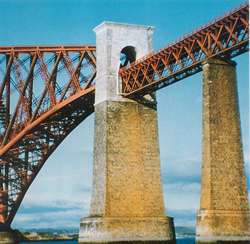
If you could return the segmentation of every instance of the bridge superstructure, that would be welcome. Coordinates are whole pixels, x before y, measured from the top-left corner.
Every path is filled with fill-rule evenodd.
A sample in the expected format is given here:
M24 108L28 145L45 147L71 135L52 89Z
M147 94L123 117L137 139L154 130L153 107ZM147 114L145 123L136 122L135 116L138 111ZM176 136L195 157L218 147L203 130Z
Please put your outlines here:
M141 96L157 90L184 79L198 72L202 71L202 63L209 58L221 57L222 58L231 59L243 53L248 51L249 45L249 22L248 24L249 12L247 3L234 10L198 29L193 31L193 33L184 36L175 42L156 52L150 53L144 57L133 62L128 69L125 67L120 69L119 73L122 79L122 92L123 96L131 98Z
M95 90L94 81L96 74L96 69L95 46L62 46L44 47L35 46L33 47L0 47L0 71L2 76L0 91L0 101L1 115L0 122L1 126L0 141L1 168L0 201L0 223L9 227L23 198L28 188L47 159L68 134L81 122L94 111L94 94Z
M96 60L96 46L25 46L23 47L0 47L0 70L1 74L0 93L0 228L4 231L8 231L15 215L27 190L48 158L69 133L88 116L94 112L94 105L96 97ZM249 43L249 6L245 4L216 20L171 44L157 52L151 52L147 55L135 60L133 47L128 42L121 51L126 57L126 63L116 68L115 72L119 73L121 84L116 88L122 99L130 99L154 108L154 96L152 92L172 84L196 73L202 71L206 64L211 68L215 63L216 69L221 65L235 67L232 63L224 60L229 60L236 56L248 51ZM244 171L234 174L241 177L243 181L238 183L244 186L240 197L245 199ZM237 102L231 92L234 104L228 104L235 109L233 113L238 115ZM240 145L240 129L236 134L237 139L233 140L235 145ZM245 223L249 223L249 212L244 206ZM236 80L226 72L222 75L227 80ZM243 149L235 148L235 153L241 155ZM226 135L220 134L212 140L216 140ZM202 159L208 163L202 167L207 169L209 159ZM210 120L206 112L202 119ZM208 79L204 78L204 85L212 76L208 75ZM220 103L213 102L223 106L230 101ZM205 145L213 150L214 144ZM234 122L236 128L239 123L236 118ZM213 212L209 217L210 219L217 214ZM105 86L100 85L99 94ZM241 161L237 167L242 167L243 159ZM211 226L209 220L204 226ZM211 125L209 124L203 128L209 129ZM206 234L200 230L201 237ZM216 60L209 64L208 60ZM207 187L208 182L202 183ZM215 131L219 130L215 125ZM203 151L207 150L203 145ZM100 94L98 99L102 99ZM232 119L233 115L227 119ZM220 234L220 230L215 236Z

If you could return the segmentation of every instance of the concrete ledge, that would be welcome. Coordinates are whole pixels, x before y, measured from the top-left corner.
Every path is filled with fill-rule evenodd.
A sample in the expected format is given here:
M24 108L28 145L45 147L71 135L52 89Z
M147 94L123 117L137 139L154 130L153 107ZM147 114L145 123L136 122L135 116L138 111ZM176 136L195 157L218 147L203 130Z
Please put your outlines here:
M87 243L152 243L175 243L175 236L173 220L171 217L140 218L93 218L89 217L82 219L80 225L79 238L78 242L86 244Z
M234 211L212 210L200 210L197 216L196 239L197 243L246 243L250 244L249 211Z
M247 242L245 241L249 242L250 240L250 236L211 236L209 237L196 237L196 241L199 242L205 243L228 242Z

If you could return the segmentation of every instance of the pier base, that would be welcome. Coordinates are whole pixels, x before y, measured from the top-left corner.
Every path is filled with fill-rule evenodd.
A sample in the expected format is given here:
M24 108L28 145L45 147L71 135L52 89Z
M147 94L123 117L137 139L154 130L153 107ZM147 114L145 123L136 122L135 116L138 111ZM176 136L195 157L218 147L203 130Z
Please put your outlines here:
M174 244L176 241L170 241L174 239L174 233L172 232L173 226L173 219L168 217L150 218L93 218L82 218L80 226L79 243L145 243L163 243ZM168 233L172 233L172 236L169 236Z
M200 235L196 237L196 244L206 244L208 243L213 244L219 243L236 244L250 244L249 237L249 211L235 211L206 210L202 211L199 211L197 218L197 227L196 232ZM222 231L221 227L225 227Z

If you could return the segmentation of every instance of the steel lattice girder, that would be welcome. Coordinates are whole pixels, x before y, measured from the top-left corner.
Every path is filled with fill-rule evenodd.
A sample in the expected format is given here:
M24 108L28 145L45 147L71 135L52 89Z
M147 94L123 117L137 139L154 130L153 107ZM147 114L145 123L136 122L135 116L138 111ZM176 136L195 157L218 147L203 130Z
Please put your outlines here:
M17 211L26 192L47 159L68 134L81 122L94 111L94 95L95 87L94 80L96 73L95 46L67 46L41 47L37 47L0 47L0 72L3 78L0 84L0 228L7 228L11 223Z
M186 36L156 53L153 53L131 64L130 68L122 68L119 73L122 79L122 94L126 97L136 97L144 95L178 81L196 73L202 71L202 62L209 58L216 57L220 57L229 59L248 51L249 39L249 7L247 3L239 8L231 12L198 30L194 31L191 35Z
M94 80L96 73L95 46L58 46L50 47L24 46L22 47L0 47L0 77L4 77L0 81L0 229L9 227L26 192L47 159L68 134L82 121L94 111L94 97L95 87ZM202 63L205 59L212 57L219 57L232 58L248 50L248 5L244 5L223 17L185 37L181 40L159 51L133 63L128 69L124 68L119 72L122 79L124 96L133 97L138 97L173 83L200 71Z

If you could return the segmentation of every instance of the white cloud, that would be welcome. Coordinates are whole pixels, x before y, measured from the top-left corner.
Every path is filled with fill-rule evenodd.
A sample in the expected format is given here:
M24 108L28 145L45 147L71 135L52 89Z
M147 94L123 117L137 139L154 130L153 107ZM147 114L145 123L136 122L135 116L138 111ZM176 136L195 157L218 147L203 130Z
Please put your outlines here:
M185 178L190 178L199 177L201 172L201 160L198 158L192 157L194 158L183 158L167 159L163 159L161 163L163 177L170 178L174 178L178 179Z
M182 192L184 193L178 193L164 194L164 198L167 211L169 210L167 209L182 210L197 210L199 207L199 194L194 193L190 193L186 192L187 193Z
M44 206L44 205L32 204L26 207L24 213L18 213L16 216L13 224L15 228L61 228L78 227L79 223L81 217L88 215L89 211L89 201L83 202L85 203L80 202L76 203L79 205L67 205L68 202L58 202L57 204ZM43 209L44 207L47 207L44 212Z
M81 192L77 194L73 192L71 193L61 191L57 196L53 198L51 197L51 193L45 194L42 195L38 193L28 194L25 198L23 205L24 208L30 208L38 206L43 207L56 207L61 206L65 208L71 208L76 207L80 205L88 205L90 201L91 193L90 191Z
M176 193L181 193L185 192L192 193L192 192L199 193L200 189L200 184L198 183L191 183L181 182L177 182L179 183L164 184L164 187L165 191L173 193L178 192Z

